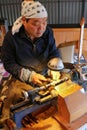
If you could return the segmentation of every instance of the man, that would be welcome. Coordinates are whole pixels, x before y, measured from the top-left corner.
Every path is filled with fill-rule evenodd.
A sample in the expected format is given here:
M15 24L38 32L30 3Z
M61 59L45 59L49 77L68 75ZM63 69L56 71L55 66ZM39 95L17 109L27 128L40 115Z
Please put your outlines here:
M47 26L47 16L48 18L47 12L45 8L41 3L32 1L24 1L23 3L22 1L21 17L18 18L14 24L12 28L12 31L8 32L6 36L5 37L2 48L2 59L5 69L14 76L24 82L32 82L36 84L38 83L42 84L41 83L42 80L47 81L45 80L47 79L40 74L44 74L45 76L46 72L47 62L51 59L57 57L57 59L60 55L58 49L56 48L55 41L54 39L52 30L48 27Z
M36 1L23 1L22 4L21 12L21 16L16 20L12 28L12 30L7 33L4 39L2 49L2 61L6 70L16 78L23 82L30 84L37 84L41 85L43 81L47 81L47 78L46 80L45 76L47 73L47 63L48 65L49 61L52 66L57 66L57 64L59 60L60 54L58 49L56 48L55 41L52 30L47 25L47 20L48 16L47 12L45 8L40 2ZM13 101L14 100L11 100L6 110L7 103L6 105L6 99L4 105L5 106L2 112L2 119L4 120L8 118L9 118L9 109L10 105ZM15 92L13 88L13 90L9 91L9 93L13 92L13 94L9 94L8 98L10 101L10 97L12 99L12 96L14 99L14 93L16 93L17 89ZM24 84L24 88L27 90L28 90L28 86L27 89ZM5 115L4 111L6 111L7 114ZM19 88L17 87L12 87L15 88ZM18 85L19 87L20 89L20 85Z

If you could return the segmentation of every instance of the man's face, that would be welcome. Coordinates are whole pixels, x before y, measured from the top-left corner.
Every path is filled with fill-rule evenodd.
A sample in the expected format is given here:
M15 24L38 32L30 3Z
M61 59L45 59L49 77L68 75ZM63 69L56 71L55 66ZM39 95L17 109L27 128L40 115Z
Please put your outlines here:
M31 18L33 19L25 20L23 23L23 24L27 33L28 34L30 34L28 35L32 38L30 39L38 38L42 36L46 29L47 23L47 18Z

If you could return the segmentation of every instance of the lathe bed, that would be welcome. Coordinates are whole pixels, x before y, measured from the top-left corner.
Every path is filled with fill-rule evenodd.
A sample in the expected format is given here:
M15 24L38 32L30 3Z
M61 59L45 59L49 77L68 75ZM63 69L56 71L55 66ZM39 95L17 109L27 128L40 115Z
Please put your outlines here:
M56 91L52 85L57 85L62 83L68 80L68 78L64 78L59 81L52 82L44 86L39 87L39 88L37 87L29 91L28 90L29 98L26 99L16 104L11 106L11 115L13 119L17 126L17 128L21 128L22 126L22 121L23 117L24 117L28 114L32 114L30 113L37 111L35 110L43 109L43 107L49 106L49 107L53 105L54 104L53 102L57 101L58 94L54 91ZM41 94L40 91L41 91L43 90L45 94ZM50 92L49 90L50 88Z
M53 105L53 101L58 99L55 98L55 99L51 99L50 101L45 102L42 104L36 104L38 103L32 104L28 104L24 106L21 106L23 107L16 109L18 110L14 109L16 110L11 110L12 114L11 112L12 116L12 117L14 121L16 124L17 128L20 128L24 126L26 127L26 124L25 126L26 123L24 124L22 121L25 116L29 115L30 119L31 120L32 119L32 122L30 123L35 122L36 123L34 119L36 118L34 116L33 119L30 117L30 115L34 112L38 110L43 110L44 112L44 107L48 107L48 108L52 106ZM28 121L28 126L29 124L29 119Z

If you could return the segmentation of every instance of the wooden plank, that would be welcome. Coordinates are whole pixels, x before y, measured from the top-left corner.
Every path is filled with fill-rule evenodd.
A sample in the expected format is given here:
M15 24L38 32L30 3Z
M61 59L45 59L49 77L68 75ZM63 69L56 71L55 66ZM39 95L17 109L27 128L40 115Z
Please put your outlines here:
M78 40L79 42L80 36L80 28L60 28L62 29L57 28L53 28L54 35L56 42L57 47L58 45L64 42L74 41ZM84 40L87 40L87 28L85 28L84 31ZM87 44L87 41L86 42Z

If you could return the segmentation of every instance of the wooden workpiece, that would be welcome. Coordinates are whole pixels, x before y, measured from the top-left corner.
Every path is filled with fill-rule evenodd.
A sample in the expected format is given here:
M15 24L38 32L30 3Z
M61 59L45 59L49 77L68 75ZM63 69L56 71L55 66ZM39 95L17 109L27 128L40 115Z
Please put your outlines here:
M77 84L73 83L70 81L66 82L62 83L64 84L58 86L59 95L58 98L58 112L54 117L68 130L75 130L80 127L86 123L87 123L87 93L85 92L84 91L81 86L80 86Z

